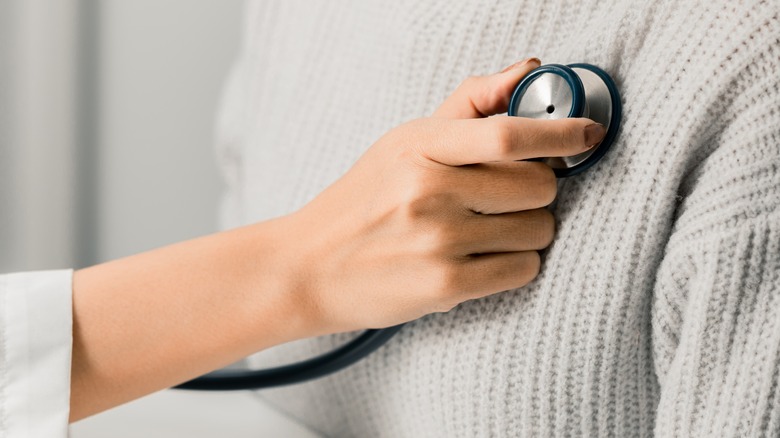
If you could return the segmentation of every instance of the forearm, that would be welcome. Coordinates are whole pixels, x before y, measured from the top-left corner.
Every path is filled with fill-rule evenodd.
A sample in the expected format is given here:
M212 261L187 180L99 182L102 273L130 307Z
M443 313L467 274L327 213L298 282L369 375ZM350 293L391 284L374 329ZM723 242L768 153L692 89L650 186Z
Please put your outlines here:
M310 328L305 304L296 294L289 265L281 256L280 236L285 234L285 223L279 219L189 241L78 271L74 274L74 332L71 393L71 422L144 395L176 384L225 365L252 353L274 345L315 334Z

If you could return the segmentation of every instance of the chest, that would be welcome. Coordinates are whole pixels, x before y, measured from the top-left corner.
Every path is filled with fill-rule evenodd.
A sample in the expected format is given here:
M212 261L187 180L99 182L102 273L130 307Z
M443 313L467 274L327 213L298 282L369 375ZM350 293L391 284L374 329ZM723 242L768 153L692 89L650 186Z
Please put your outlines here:
M656 157L634 157L637 151L657 151L645 134L648 122L662 122L656 113L650 121L643 107L652 101L652 93L667 86L655 80L645 85L636 71L648 71L647 64L657 60L624 58L627 46L644 44L641 28L650 24L637 20L644 5L632 5L627 1L613 6L599 2L537 2L482 0L478 1L388 2L261 2L250 8L250 19L258 22L248 36L245 49L244 126L241 151L244 188L245 223L286 213L299 208L345 172L370 145L386 131L407 120L428 115L468 75L492 73L527 56L540 56L544 62L588 62L601 66L614 76L625 98L625 128L609 166L616 167L629 177L645 178L630 167L641 161L653 161ZM600 190L619 189L614 181L600 181ZM636 189L639 181L630 180L631 187Z

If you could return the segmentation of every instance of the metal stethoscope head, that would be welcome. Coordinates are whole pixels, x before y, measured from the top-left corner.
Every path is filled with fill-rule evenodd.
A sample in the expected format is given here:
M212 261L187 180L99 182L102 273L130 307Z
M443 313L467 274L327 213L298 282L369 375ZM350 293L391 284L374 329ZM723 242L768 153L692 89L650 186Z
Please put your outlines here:
M557 177L568 177L584 171L603 157L615 139L621 119L621 102L616 86L608 74L599 68L588 64L572 64L568 65L548 64L531 71L515 88L509 104L508 115L533 118L556 119L571 117L587 117L604 125L607 131L603 141L586 152L571 157L557 158L546 158L542 160L553 168ZM402 324L384 329L368 330L341 347L329 352L298 363L262 370L230 370L218 371L181 384L176 388L203 390L233 390L258 389L299 383L327 375L345 368L365 357L386 343L402 328Z
M586 117L604 125L607 131L605 137L599 144L585 152L571 157L558 157L546 158L541 160L552 167L557 177L566 177L578 174L593 165L603 157L614 141L621 121L622 111L620 96L614 82L608 74L598 67L588 64L581 63L565 65L551 64L541 66L532 71L516 86L509 104L508 115L513 116L544 119L559 119L571 117Z

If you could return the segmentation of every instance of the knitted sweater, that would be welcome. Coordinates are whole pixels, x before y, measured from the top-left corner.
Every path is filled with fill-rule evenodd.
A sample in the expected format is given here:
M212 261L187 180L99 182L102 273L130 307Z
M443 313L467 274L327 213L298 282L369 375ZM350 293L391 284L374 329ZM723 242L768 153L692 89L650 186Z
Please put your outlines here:
M219 130L219 155L228 186L222 210L223 226L231 227L289 213L301 207L346 171L381 134L404 121L430 114L467 75L490 73L527 56L538 56L546 63L589 62L611 73L623 95L624 117L618 139L602 161L582 175L563 180L553 210L558 226L555 242L544 252L541 275L526 287L463 304L446 314L434 314L411 323L382 349L343 372L306 384L261 392L261 396L325 436L342 437L632 436L780 436L780 4L775 0L661 0L652 2L579 0L335 0L323 1L281 0L249 3L242 51L226 90ZM335 335L274 348L251 359L254 366L266 366L310 356L342 343L352 335Z

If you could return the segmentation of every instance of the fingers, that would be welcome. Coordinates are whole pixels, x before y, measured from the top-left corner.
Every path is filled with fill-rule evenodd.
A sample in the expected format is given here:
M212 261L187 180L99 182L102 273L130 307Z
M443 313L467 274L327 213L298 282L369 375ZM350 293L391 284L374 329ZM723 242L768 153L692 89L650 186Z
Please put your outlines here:
M524 286L534 279L540 271L540 257L537 251L522 251L524 252L501 253L488 254L476 256L465 262L461 269L462 281L462 289L464 293L469 295L469 299L479 298L499 292Z
M474 76L466 79L460 85L442 104L433 115L434 117L447 118L480 118L506 112L513 89L526 74L540 66L540 61L536 58L531 58L515 64L496 74L485 76Z
M557 195L557 180L552 169L544 163L527 161L516 162L483 164L452 168L452 175L447 182L450 187L457 188L464 206L473 212L492 215L515 212L540 208L551 204Z
M461 227L463 236L468 236L468 240L464 240L460 249L464 254L481 254L538 250L544 249L550 245L554 237L555 231L555 220L553 216L548 210L542 208L533 210L497 215L475 215L468 219Z
M422 142L418 147L419 152L429 159L446 165L455 166L480 163L523 160L532 158L573 156L588 150L602 139L606 132L603 126L589 119L583 118L570 118L555 120L544 120L505 116L480 119L445 121L429 120L429 141Z

